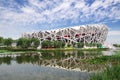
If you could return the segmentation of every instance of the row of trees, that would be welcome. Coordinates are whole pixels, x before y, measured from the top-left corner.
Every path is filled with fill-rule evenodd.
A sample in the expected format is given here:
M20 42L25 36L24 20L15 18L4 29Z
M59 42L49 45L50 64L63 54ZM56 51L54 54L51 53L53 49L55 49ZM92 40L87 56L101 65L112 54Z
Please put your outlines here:
M12 45L12 43L16 43L16 47L21 48L37 48L40 44L40 42L38 38L20 38L16 40L14 40L10 38L5 38L5 39L2 37L0 37L0 46L7 46L8 47ZM42 48L58 48L71 47L71 46L74 47L79 48L83 48L85 46L92 47L97 46L99 49L102 45L103 44L89 43L91 44L85 43L79 43L81 42L77 43L71 43L73 44L66 43L63 41L53 41L45 40L47 41L42 41L41 44Z
M29 47L33 48L37 48L39 46L40 42L38 38L27 38L29 39L25 38L19 38L17 41L17 46L21 48L31 48Z
M2 37L0 37L0 46L12 46L10 45L14 42L13 41L11 38L7 38L5 39Z
M65 42L63 41L43 41L41 45L42 45L42 48L63 48L65 46Z
M71 46L74 47L79 48L83 48L85 46L92 47L96 47L101 48L102 46L102 44L96 43L89 43L91 44L85 43L79 43L81 42L77 43L71 43L73 44L66 43L63 41L43 41L41 45L42 45L42 48L58 48L71 47Z
M16 47L21 48L31 48L29 47L33 48L37 48L39 46L40 42L38 38L28 38L30 39L24 38L20 38L16 40L14 40L10 38L6 38L0 37L0 46L7 46L8 47L12 46L13 43L16 43Z
M120 47L120 44L113 44L113 46L118 47Z
M98 43L82 43L78 42L80 43L76 43L72 46L79 48L83 48L85 46L89 47L93 47L102 48L102 44Z

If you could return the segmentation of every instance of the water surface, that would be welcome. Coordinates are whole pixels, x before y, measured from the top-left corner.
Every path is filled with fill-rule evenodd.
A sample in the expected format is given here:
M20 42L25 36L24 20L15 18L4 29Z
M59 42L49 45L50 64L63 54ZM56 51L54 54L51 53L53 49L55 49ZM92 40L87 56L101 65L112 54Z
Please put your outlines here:
M93 71L100 70L104 67L106 66L106 64L102 65L91 65L83 63L82 64L82 60L89 59L99 56L101 56L106 52L104 51L71 51L67 51L65 52L61 51L61 52L56 51L54 52L33 52L17 54L1 54L0 57L0 80L89 80L89 71Z

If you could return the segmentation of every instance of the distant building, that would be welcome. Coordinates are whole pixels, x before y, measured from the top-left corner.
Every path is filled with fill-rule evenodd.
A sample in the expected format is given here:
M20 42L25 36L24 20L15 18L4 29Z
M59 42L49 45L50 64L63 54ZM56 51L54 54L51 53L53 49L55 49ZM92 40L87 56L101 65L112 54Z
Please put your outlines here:
M66 43L72 44L73 43L79 43L77 42L84 43L89 43L87 44L94 43L103 44L107 37L108 31L108 27L106 25L102 24L92 24L88 25L84 25L71 27L59 29L53 30L49 30L36 32L28 34L26 33L25 33L21 36L25 38L30 38L35 37L39 39L40 41L41 42L45 40L56 41L56 40L63 41Z

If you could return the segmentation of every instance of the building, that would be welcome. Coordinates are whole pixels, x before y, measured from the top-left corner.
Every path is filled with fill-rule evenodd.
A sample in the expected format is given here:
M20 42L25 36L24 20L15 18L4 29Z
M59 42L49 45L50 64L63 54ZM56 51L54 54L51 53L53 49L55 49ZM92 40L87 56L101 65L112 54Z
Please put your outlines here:
M28 34L26 33L23 34L22 37L29 38L35 37L39 39L40 41L41 42L47 40L53 41L60 40L58 41L63 41L67 44L70 43L68 44L78 43L78 42L86 44L85 43L91 44L94 43L99 44L103 44L105 41L107 37L108 31L108 27L106 25L102 24L91 24L89 25L85 25L70 27L61 29L51 30L41 31Z

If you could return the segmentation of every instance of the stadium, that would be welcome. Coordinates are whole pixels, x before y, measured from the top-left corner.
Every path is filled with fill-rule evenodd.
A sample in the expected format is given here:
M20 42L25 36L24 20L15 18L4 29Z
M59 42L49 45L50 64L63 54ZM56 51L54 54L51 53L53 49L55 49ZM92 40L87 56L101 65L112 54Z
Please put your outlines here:
M69 27L60 29L52 30L41 31L37 32L29 33L24 33L22 36L22 37L27 38L38 38L40 41L40 43L44 41L64 41L66 45L67 44L79 43L90 44L94 44L92 43L97 44L104 44L105 41L107 37L108 31L108 27L104 24L88 24L90 25L85 25L77 26Z

